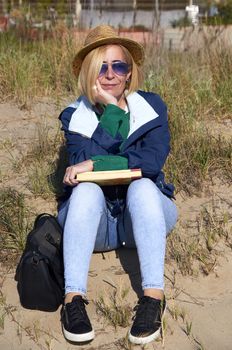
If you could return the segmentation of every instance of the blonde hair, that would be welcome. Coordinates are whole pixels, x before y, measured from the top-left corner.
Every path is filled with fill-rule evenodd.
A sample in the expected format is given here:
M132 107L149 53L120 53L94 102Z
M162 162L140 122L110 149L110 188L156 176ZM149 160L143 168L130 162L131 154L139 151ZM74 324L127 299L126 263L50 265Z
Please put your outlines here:
M87 97L91 104L95 104L93 91L93 87L95 84L98 77L103 60L104 55L106 48L111 45L103 45L89 52L84 59L81 68L78 80L78 85L79 91L81 95L85 95ZM125 57L126 62L131 66L131 74L130 79L126 85L126 93L127 95L135 91L137 91L142 84L143 80L143 77L141 69L134 61L129 51L122 45L118 45L122 50Z

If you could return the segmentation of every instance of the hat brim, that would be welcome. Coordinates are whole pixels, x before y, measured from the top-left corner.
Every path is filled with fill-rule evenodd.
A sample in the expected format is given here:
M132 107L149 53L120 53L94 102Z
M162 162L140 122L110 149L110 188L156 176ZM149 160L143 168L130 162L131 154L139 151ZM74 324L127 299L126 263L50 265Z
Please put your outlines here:
M128 50L132 56L136 64L139 66L143 63L144 59L144 51L143 46L133 40L127 38L115 37L111 37L109 38L104 38L96 41L88 45L87 45L81 49L79 51L76 55L73 61L73 68L74 74L78 77L81 67L83 61L85 57L89 52L98 47L109 44L116 44L121 45L128 49Z

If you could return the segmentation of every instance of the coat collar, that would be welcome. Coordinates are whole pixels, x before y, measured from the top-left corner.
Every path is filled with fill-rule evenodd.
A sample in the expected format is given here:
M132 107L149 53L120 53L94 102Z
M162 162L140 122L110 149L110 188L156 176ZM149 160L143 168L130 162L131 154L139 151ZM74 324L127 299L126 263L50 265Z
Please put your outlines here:
M85 96L81 96L79 99L69 106L70 107L77 108L72 115L69 125L69 131L78 133L90 138L91 138L93 134L99 123L96 115L93 110L92 106L88 100ZM130 115L130 128L129 132L128 137L134 133L142 126L155 119L159 116L156 112L146 100L139 93L135 92L127 96L127 101L129 109Z
M130 113L130 128L129 132L128 137L131 135L142 126L147 123L156 118L159 116L151 106L139 93L135 92L131 94L126 97Z
M72 115L71 118L69 125L69 131L81 134L82 135L91 138L93 133L97 127L98 125L98 120L96 115L92 108L92 106L88 100L85 96L80 96L74 103L69 106L70 107L76 108L76 109Z

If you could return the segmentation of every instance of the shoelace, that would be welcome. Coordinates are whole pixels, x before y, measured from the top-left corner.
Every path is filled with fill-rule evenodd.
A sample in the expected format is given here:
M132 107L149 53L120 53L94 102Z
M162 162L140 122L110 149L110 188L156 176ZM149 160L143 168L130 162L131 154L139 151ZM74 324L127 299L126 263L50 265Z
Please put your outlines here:
M134 309L136 312L135 317L134 315L133 320L135 320L136 325L142 327L146 327L154 324L154 320L158 319L157 318L157 314L156 316L158 310L161 311L160 308L160 301L158 300L150 301L145 297L141 297Z
M72 322L83 322L87 324L88 324L88 317L85 308L85 304L88 305L89 303L88 301L82 298L76 298L67 306L68 308L70 319L69 321Z

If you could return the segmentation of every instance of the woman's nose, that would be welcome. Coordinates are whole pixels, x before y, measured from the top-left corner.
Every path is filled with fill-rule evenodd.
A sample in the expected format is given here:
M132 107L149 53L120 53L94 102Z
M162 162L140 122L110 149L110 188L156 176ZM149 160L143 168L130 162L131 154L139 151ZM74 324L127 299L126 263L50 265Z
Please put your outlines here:
M114 72L111 65L108 65L108 68L106 73L105 76L110 79L114 77Z

